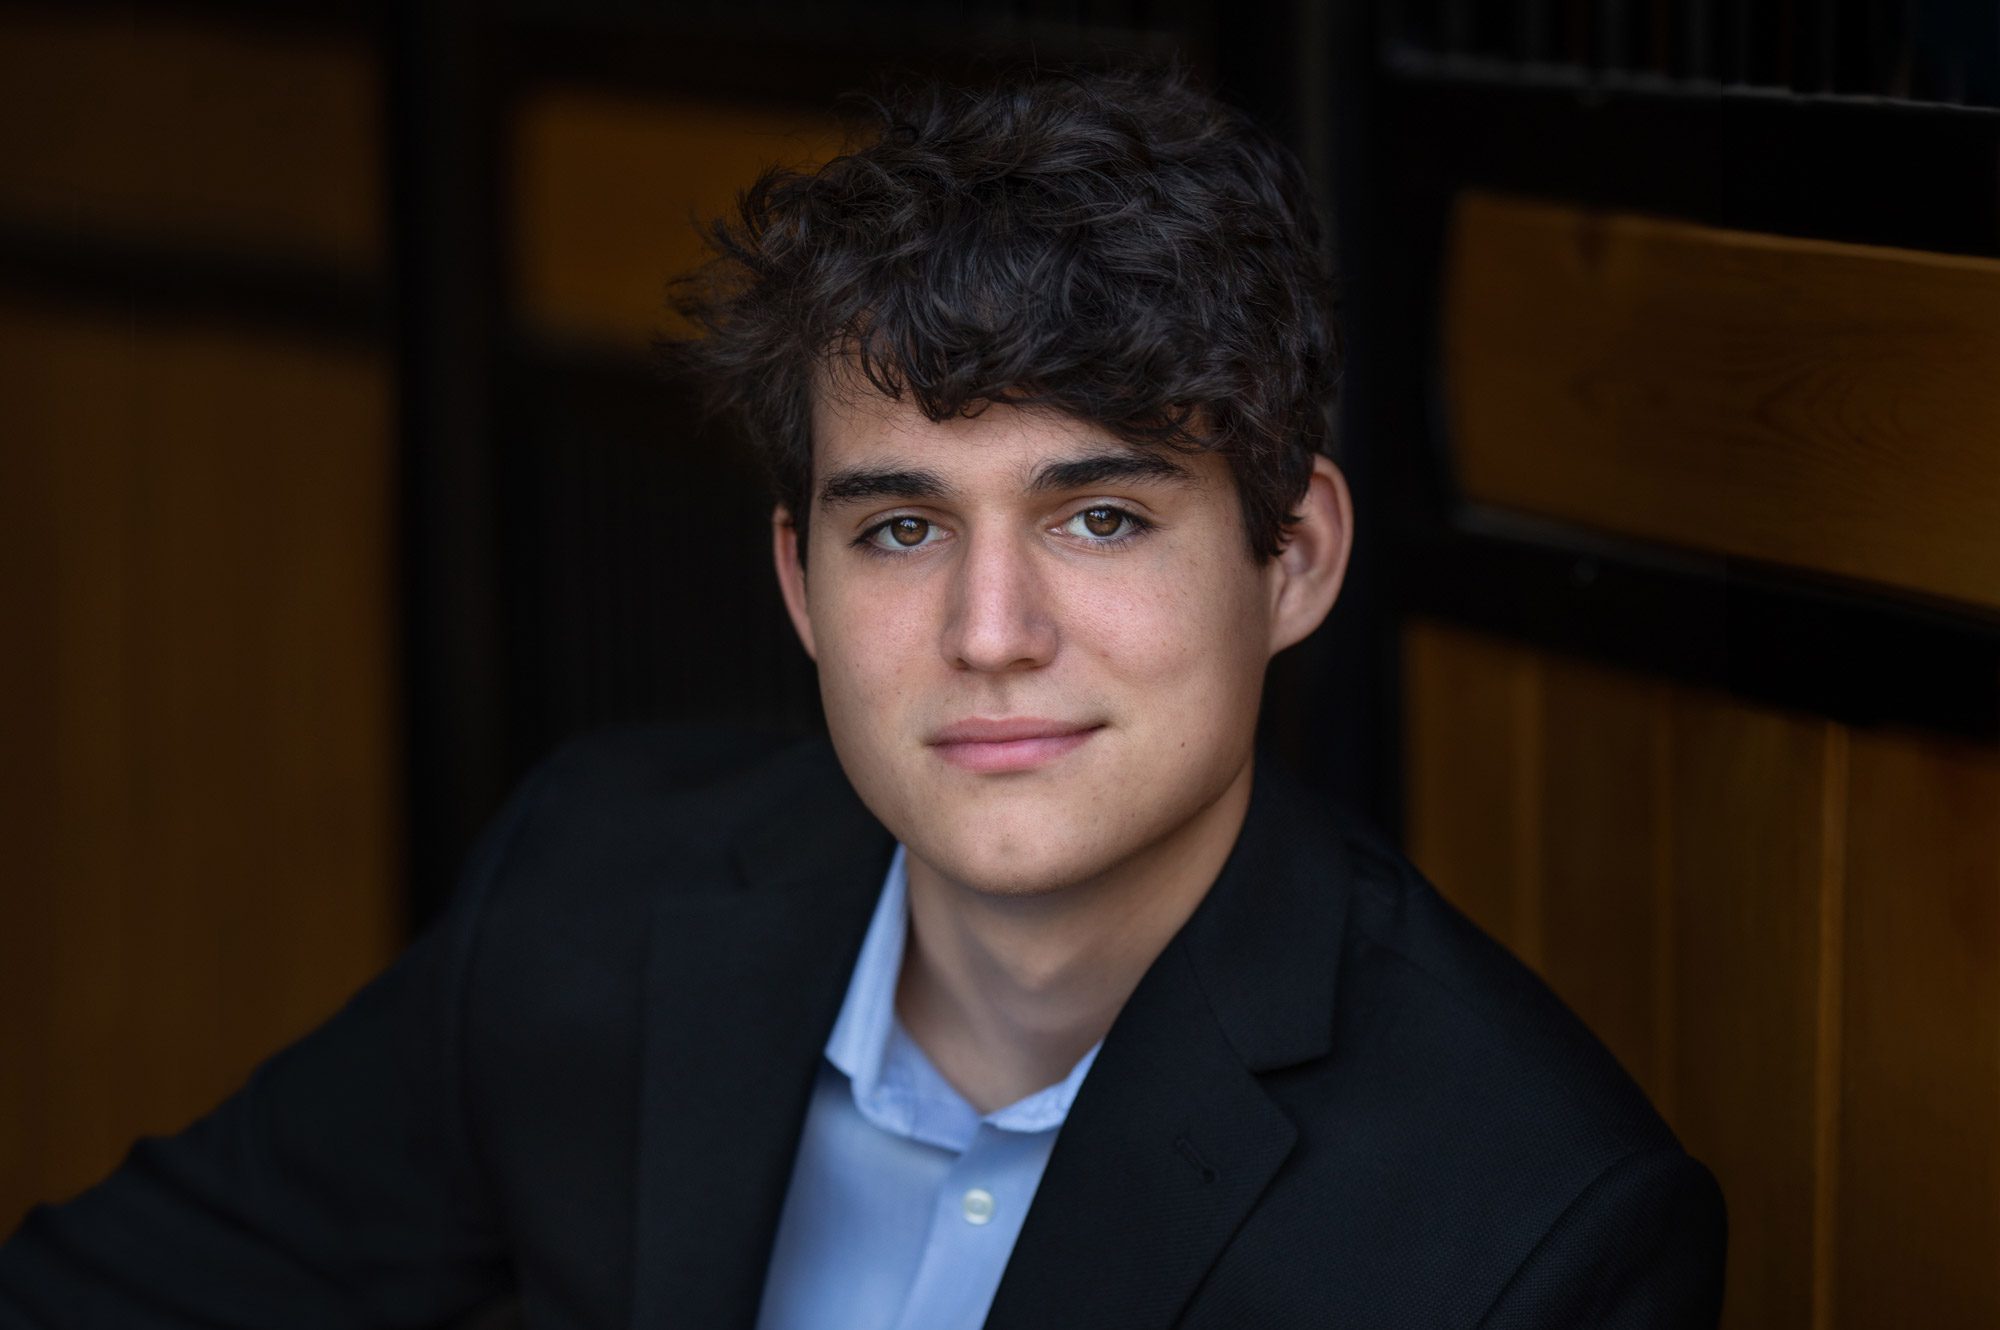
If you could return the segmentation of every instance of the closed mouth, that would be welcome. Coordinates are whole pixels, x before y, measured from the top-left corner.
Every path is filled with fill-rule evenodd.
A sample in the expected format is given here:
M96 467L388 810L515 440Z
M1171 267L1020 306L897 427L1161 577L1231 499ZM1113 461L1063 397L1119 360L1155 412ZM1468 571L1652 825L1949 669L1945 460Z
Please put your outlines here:
M977 774L1002 774L1026 771L1045 766L1083 746L1103 725L1095 722L1065 722L1034 718L976 719L959 722L938 731L928 743L946 763Z

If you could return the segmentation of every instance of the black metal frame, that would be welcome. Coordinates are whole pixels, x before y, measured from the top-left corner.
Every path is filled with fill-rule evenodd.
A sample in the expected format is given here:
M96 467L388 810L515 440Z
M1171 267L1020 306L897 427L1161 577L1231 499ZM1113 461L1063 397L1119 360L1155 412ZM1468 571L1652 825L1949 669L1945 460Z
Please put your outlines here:
M518 774L507 746L507 678L496 506L499 489L491 448L499 361L507 318L500 224L499 98L493 75L492 38L477 0L411 0L388 7L381 35L387 71L400 471L398 549L405 755L404 817L410 922L419 925L440 905L471 840Z

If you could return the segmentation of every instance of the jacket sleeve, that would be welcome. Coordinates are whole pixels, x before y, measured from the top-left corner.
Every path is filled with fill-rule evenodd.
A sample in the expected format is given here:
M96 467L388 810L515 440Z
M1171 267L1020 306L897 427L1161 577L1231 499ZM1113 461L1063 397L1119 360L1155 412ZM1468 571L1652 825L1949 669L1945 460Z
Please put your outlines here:
M523 788L477 846L451 906L433 928L323 1026L265 1062L232 1097L176 1137L142 1140L110 1177L66 1204L37 1207L0 1250L0 1326L7 1330L71 1328L294 1327L298 1330L437 1324L502 1292L507 1272L496 1213L468 1140L460 1050L464 982L484 902L515 834L533 805L544 775Z
M1607 1168L1567 1209L1514 1274L1480 1324L1486 1330L1592 1327L1638 1330L1713 1330L1721 1311L1727 1222L1721 1192L1705 1166L1676 1149L1633 1154Z

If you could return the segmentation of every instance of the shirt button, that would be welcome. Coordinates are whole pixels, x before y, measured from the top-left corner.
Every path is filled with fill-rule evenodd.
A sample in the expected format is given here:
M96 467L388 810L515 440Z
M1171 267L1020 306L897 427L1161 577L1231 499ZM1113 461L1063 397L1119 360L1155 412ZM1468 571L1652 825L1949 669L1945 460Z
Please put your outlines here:
M985 1225L992 1219L995 1208L995 1200L991 1193L981 1188L973 1188L966 1191L962 1199L962 1211L966 1222L975 1225Z

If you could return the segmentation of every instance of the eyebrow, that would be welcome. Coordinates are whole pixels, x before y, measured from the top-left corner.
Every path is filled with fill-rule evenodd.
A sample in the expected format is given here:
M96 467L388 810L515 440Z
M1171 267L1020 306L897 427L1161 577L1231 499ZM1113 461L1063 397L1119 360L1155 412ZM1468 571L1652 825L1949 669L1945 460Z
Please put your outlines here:
M951 490L941 476L929 470L906 468L873 468L857 467L837 470L827 476L818 493L818 503L823 507L866 500L890 499L905 500L932 500L947 497Z
M1150 480L1192 485L1195 477L1185 466L1159 453L1134 450L1098 453L1046 462L1036 469L1028 483L1029 492L1044 493L1086 488L1109 481ZM817 498L821 507L871 500L936 500L949 497L953 488L936 472L919 468L891 467L852 467L831 472L820 486Z
M1086 488L1108 481L1150 480L1194 484L1194 476L1187 468L1170 458L1157 452L1133 450L1101 453L1045 463L1033 474L1029 487L1032 492L1048 492Z

